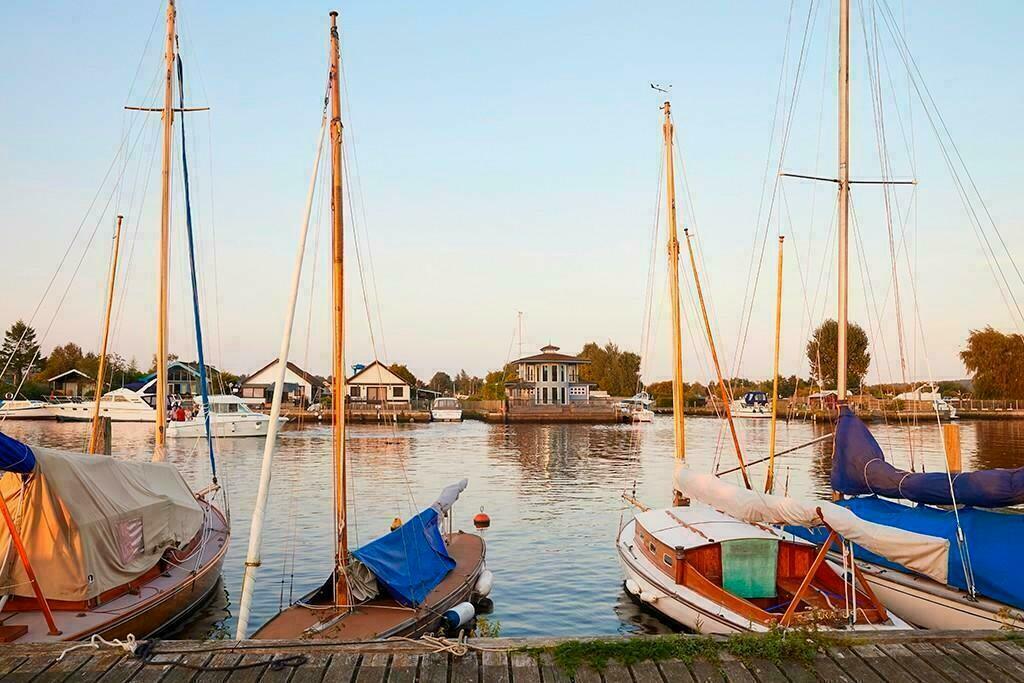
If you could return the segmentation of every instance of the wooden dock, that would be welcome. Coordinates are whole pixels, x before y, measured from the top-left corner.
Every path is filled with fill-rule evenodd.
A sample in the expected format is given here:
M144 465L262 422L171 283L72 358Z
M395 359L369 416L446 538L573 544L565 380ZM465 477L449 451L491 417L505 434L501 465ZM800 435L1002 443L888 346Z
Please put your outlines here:
M566 639L473 639L466 655L458 656L419 642L337 643L310 641L152 641L147 659L110 648L80 648L57 661L66 644L5 645L0 658L0 678L4 681L56 681L117 682L121 681L274 682L417 683L656 683L730 681L761 683L819 681L929 683L933 681L968 683L975 681L1024 681L1024 638L1003 632L936 631L932 632L896 632L865 635L838 635L810 661L743 659L723 653L715 659L641 661L627 666L612 660L600 670L582 665L573 674L558 666L548 650Z

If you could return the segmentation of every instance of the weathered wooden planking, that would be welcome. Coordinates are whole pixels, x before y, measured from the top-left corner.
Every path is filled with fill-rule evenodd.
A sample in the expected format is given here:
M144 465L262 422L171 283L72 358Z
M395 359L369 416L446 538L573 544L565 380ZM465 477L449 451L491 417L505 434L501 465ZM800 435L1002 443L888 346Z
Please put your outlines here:
M347 683L707 683L714 681L752 683L801 683L815 681L879 683L885 681L916 683L944 680L959 683L1014 681L1024 683L1024 646L1000 633L941 632L892 634L857 634L856 638L837 636L836 644L810 662L741 659L723 653L719 660L641 662L628 666L612 660L600 671L585 665L571 675L559 669L550 653L535 656L522 648L552 647L562 641L551 639L500 639L470 642L478 648L461 657L426 644L405 642L348 644L317 641L244 642L158 642L152 660L147 662L115 650L77 650L58 660L64 645L8 645L0 657L0 681L140 681L216 683L321 683L338 680Z

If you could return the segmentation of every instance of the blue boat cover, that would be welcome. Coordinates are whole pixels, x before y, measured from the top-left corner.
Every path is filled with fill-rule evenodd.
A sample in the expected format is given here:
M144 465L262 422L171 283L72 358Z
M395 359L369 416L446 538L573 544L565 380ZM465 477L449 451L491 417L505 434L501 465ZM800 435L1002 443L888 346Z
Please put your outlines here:
M36 463L36 459L29 446L0 432L0 470L18 473L28 473L34 470Z
M959 510L959 517L964 533L977 593L1020 609L1024 609L1024 584L1019 579L1024 560L1024 545L1016 541L1024 536L1024 515L967 508ZM837 501L861 518L873 522L949 540L948 584L963 590L968 589L957 533L956 515L951 511L921 505L912 507L871 496ZM809 529L787 526L786 531L819 544L824 542L829 531L823 527ZM854 555L868 561L906 572L910 570L857 546Z
M392 532L356 550L352 554L372 571L378 580L399 603L408 606L418 606L426 597L457 564L448 553L440 532L439 523L439 514L435 508L428 508Z
M849 495L873 494L889 498L900 498L919 503L939 505L952 505L955 501L950 491L949 480L945 472L915 473L897 469L885 461L882 450L864 423L845 406L840 413L836 434L831 476L832 490ZM957 505L992 508L1024 504L1024 468L1011 469L995 469L955 474L952 481Z

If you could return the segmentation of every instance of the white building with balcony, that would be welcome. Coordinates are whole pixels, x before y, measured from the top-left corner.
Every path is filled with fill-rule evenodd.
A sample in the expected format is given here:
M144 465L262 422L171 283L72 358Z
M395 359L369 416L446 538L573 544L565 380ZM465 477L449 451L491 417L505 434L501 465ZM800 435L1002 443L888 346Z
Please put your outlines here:
M517 372L518 380L506 383L506 393L511 400L521 402L530 402L536 405L569 405L579 402L589 402L592 384L581 380L580 368L591 361L574 356L559 353L559 347L550 344L540 349L541 353L521 358L511 362Z

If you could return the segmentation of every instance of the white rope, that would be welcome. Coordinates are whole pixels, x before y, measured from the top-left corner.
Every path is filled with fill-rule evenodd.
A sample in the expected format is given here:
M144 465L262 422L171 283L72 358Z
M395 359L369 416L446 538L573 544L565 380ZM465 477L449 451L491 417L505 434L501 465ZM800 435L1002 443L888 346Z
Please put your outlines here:
M138 643L134 635L129 633L123 642L119 639L115 639L108 641L98 634L94 634L87 643L83 643L69 647L63 651L55 661L60 662L67 654L73 651L84 648L89 648L100 649L101 645L110 648L120 648L129 654L134 656Z

